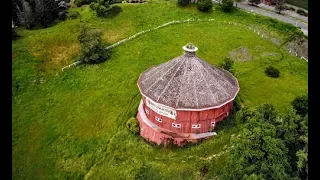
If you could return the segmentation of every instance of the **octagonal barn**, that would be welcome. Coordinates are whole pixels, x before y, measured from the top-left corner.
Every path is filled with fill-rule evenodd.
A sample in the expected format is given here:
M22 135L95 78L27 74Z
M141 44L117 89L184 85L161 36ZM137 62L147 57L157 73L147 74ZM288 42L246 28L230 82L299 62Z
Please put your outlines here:
M140 135L149 141L159 144L163 143L166 144L170 141L180 146L188 142L196 142L202 139L208 138L216 134L214 130L216 123L227 117L232 108L233 101L239 90L238 80L230 73L206 62L194 55L198 48L190 44L183 47L184 54L167 62L148 69L140 75L138 82L138 86L142 95L142 99L139 106L137 116L140 126Z

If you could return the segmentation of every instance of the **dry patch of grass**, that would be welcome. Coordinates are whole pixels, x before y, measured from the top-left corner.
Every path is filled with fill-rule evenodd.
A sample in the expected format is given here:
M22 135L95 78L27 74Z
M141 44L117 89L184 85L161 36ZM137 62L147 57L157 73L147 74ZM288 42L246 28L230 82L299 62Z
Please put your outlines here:
M68 64L72 63L72 61L80 52L80 46L78 43L74 43L69 46L56 44L52 46L45 50L42 46L41 44L36 44L32 46L30 50L32 55L40 59L41 63L39 68L43 71L49 73L55 72L64 66L68 65Z
M235 61L239 61L240 62L252 60L253 58L252 54L249 52L247 47L242 46L228 53L228 56Z

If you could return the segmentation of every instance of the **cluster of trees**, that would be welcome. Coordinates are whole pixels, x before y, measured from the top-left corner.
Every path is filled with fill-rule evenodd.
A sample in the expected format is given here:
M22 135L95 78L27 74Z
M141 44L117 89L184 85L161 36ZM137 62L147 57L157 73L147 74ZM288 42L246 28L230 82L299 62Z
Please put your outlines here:
M22 24L26 26L27 29L32 29L35 25L40 24L44 27L46 28L52 21L60 17L59 16L59 15L64 16L66 11L70 6L70 4L65 1L61 0L13 0L12 3L12 15L13 23L16 25Z
M255 110L251 110L247 108L242 108L236 115L236 124L244 125L238 137L232 140L231 144L230 155L228 158L226 167L224 170L222 179L308 179L308 97L306 95L298 97L291 103L293 107L287 110L286 113L281 114L274 109L273 105L269 104L264 104L260 106Z

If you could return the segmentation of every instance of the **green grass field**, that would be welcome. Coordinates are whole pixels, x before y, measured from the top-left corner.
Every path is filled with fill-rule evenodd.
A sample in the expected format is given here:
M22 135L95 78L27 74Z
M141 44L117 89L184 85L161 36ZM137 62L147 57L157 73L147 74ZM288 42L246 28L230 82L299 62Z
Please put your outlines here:
M190 18L212 18L256 26L281 37L283 32L291 27L267 18L238 11L228 14L223 13L214 5L215 10L210 14L198 12L194 6L179 9L173 1L155 1L145 4L122 4L123 12L113 19L98 19L89 11L88 7L74 8L69 11L79 11L82 18L57 23L50 28L30 30L19 28L18 33L23 37L12 44L12 86L13 90L12 101L12 171L13 179L154 179L198 179L200 175L199 169L206 164L209 170L206 180L220 175L224 166L231 135L238 132L239 128L235 127L219 131L217 136L197 146L183 149L167 149L154 147L144 142L140 137L129 133L125 126L126 120L135 115L141 96L136 84L140 73L151 66L160 64L182 54L181 47L189 42L194 43L199 49L196 55L212 64L219 64L229 52L241 46L247 47L254 60L245 62L236 62L235 67L240 85L240 96L244 104L250 107L255 107L266 102L273 103L278 110L284 111L296 96L306 93L308 89L308 66L306 62L281 50L285 57L279 62L281 56L278 46L246 29L216 22L201 22L186 24L177 24L144 34L113 49L112 58L102 64L76 66L61 72L60 68L73 62L79 51L78 37L80 20L91 27L103 30L103 40L107 43L113 43L139 32L173 20L184 20ZM268 78L263 71L270 63L282 71L279 79ZM265 56L269 52L273 56ZM40 78L45 81L40 84Z
M308 10L308 0L287 0L286 3L294 5L298 7L300 7Z

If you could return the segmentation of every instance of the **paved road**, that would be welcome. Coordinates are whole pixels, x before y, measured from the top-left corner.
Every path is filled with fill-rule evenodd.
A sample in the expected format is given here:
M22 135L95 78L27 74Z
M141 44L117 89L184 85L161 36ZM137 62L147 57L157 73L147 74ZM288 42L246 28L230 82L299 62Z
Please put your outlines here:
M265 10L261 8L252 6L248 4L246 3L248 2L244 2L242 3L238 3L237 7L248 11L249 11L266 16L273 18L292 24L292 25L300 27L302 31L305 35L308 35L308 24L300 20L295 19L287 15L281 15L271 11ZM214 3L218 3L217 1L213 0Z

